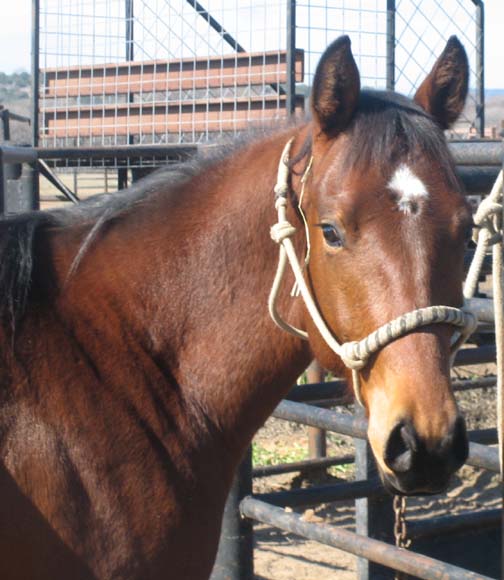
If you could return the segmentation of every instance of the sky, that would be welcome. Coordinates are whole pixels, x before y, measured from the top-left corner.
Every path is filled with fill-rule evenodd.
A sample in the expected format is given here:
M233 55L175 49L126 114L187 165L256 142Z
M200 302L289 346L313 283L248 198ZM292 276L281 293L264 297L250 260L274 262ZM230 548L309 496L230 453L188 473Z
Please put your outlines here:
M30 70L31 32L31 0L1 0L0 35L0 71L10 73L20 69ZM485 82L486 88L491 89L499 88L504 90L504 68L502 62L502 41L501 37L504 21L504 0L485 0ZM466 0L470 6L471 0Z

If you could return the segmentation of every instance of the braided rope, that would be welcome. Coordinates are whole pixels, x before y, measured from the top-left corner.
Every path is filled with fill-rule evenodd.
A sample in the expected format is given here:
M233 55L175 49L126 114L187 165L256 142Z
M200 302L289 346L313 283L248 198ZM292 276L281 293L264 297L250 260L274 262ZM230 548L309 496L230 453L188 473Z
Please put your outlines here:
M474 256L467 274L463 292L466 299L472 298L476 291L485 255L490 245L495 244L501 240L501 235L496 221L502 214L503 209L501 201L503 181L503 171L501 170L490 193L480 204L473 219L476 227L474 234L474 240L477 244Z
M280 286L288 260L294 273L296 284L312 319L319 332L327 344L342 360L345 365L352 370L354 394L357 402L362 405L359 370L365 367L370 356L397 339L423 326L435 323L445 323L456 327L460 330L451 345L451 363L456 352L476 328L477 320L473 313L452 307L442 306L431 306L406 313L385 324L360 341L353 341L341 344L337 341L325 323L309 291L291 239L297 229L287 221L286 215L288 184L288 167L289 155L293 138L285 145L279 165L277 183L274 189L276 196L275 206L278 213L278 222L271 227L271 238L280 246L278 266L268 300L268 308L273 321L282 329L299 338L308 340L308 334L284 321L278 312L276 304ZM312 165L310 163L302 178L305 182Z

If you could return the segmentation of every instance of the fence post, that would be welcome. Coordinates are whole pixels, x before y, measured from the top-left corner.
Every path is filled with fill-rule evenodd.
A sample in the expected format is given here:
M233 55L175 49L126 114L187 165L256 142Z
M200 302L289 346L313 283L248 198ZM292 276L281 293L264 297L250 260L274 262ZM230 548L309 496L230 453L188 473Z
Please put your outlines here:
M391 91L395 90L395 27L396 5L395 0L387 0L386 31L386 89Z
M393 544L393 520L394 522L392 499L391 495L375 498L365 498L356 500L356 532L362 535L388 542ZM365 480L377 476L377 468L368 442L364 439L354 439L356 452L355 456L356 474L356 480ZM357 580L391 580L394 576L394 572L390 569L362 558L357 558ZM357 416L364 417L364 410L358 405L356 411Z
M484 5L482 0L472 0L476 7L476 85L476 128L480 137L484 137L485 129L485 93L484 70Z
M40 66L40 0L32 0L32 32L31 55L32 93L31 111L32 147L38 147L39 143L39 114ZM31 174L33 209L39 209L40 205L39 186L39 172L36 164L34 163Z
M327 453L327 448L326 433L324 430L314 427L308 427L309 457L313 459L326 457ZM307 380L308 383L319 383L323 381L323 372L321 366L317 361L313 361L308 368L306 372Z
M241 517L239 508L241 500L252 493L252 450L250 446L236 474L225 505L218 551L215 564L211 575L210 580L253 580L254 576L253 567L253 525L251 520Z
M286 31L287 43L287 52L286 56L287 76L286 92L287 94L286 103L287 115L289 116L294 115L295 111L296 97L295 69L296 63L295 53L296 49L296 0L287 0L287 27Z

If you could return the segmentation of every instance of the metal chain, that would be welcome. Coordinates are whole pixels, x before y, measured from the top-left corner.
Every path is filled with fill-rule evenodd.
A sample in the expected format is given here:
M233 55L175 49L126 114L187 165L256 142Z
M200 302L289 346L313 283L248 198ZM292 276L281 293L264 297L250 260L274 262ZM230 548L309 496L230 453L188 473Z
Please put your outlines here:
M406 511L406 497L395 495L393 501L393 507L395 515L394 530L395 541L397 547L407 549L411 544L411 539L407 538ZM409 577L402 572L396 571L395 576L395 580L405 580Z

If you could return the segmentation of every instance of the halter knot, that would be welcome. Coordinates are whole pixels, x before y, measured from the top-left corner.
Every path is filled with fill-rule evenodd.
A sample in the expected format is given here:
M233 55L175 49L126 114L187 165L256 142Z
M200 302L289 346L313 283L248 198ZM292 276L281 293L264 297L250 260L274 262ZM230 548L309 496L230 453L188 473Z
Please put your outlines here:
M359 342L355 341L350 341L340 345L341 350L338 354L347 368L354 370L360 370L365 367L367 361L367 357L365 358L362 357L359 352Z
M274 191L276 198L285 198L288 192L288 185L285 181L284 183L276 184L274 188Z
M496 226L495 217L502 215L503 210L502 205L489 197L486 197L481 203L474 217L474 222L476 226L474 233L474 241L477 243L480 236L484 235L486 238L484 242L486 246L492 245L499 242L502 238L502 237Z
M275 223L270 229L270 234L273 241L278 244L282 243L284 239L291 237L296 232L296 228L287 221L283 221Z

